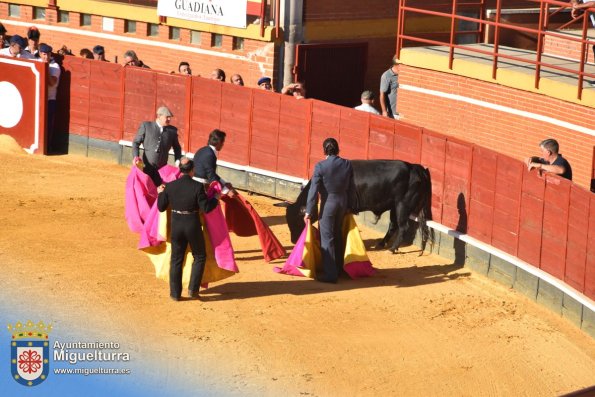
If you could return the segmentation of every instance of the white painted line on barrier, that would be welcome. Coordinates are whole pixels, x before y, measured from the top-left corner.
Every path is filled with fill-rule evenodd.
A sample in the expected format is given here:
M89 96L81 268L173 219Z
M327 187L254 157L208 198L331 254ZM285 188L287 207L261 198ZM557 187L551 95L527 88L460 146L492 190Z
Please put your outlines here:
M456 101L463 102L497 111L503 112L531 119L551 124L560 127L583 133L588 135L595 136L595 130L571 123L556 119L555 118L525 111L506 106L491 103L463 96L456 94L452 94L434 90L409 85L404 84L399 85L399 89L415 92L448 99Z
M428 226L443 233L447 234L463 241L500 258L552 285L590 309L593 312L595 312L595 302L584 295L567 284L542 270L516 257L478 240L472 237L449 228L433 221L427 221Z

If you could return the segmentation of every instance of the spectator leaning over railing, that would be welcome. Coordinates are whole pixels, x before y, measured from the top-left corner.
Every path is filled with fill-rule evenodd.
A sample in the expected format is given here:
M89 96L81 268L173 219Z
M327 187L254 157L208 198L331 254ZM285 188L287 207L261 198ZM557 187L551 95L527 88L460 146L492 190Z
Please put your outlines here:
M184 75L191 75L191 69L189 63L185 61L183 61L179 63L178 69L178 73Z
M210 77L211 79L218 80L222 82L225 82L226 78L226 74L225 74L224 70L218 68L216 69L215 69L211 72Z
M97 45L93 47L93 55L95 60L104 61L106 61L107 63L107 59L105 57L105 51L104 47L100 45Z
M368 112L373 114L380 115L380 114L377 109L373 106L374 104L374 93L371 91L367 90L361 93L361 100L362 104L354 108L357 110Z
M572 180L572 169L569 163L559 152L559 145L557 141L553 139L545 139L539 145L542 152L542 157L530 157L526 159L526 163L530 172L534 168L539 169L540 174L543 172L553 173L567 179Z
M151 68L147 65L142 62L144 61L139 60L139 59L136 53L132 50L129 50L124 53L124 66L133 66L150 69Z

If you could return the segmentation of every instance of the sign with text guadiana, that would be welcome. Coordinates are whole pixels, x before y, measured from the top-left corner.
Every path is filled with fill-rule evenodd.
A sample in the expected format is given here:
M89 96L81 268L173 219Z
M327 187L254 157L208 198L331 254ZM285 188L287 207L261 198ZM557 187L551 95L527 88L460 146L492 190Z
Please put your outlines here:
M231 27L246 28L246 22L247 0L158 0L158 15L175 18Z

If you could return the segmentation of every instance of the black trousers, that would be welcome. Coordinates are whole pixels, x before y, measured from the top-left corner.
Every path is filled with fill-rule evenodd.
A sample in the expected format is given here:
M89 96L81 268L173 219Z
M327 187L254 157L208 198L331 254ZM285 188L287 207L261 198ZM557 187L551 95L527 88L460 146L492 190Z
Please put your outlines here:
M183 264L187 247L190 243L193 259L189 287L190 291L198 291L204 271L206 259L205 241L202 232L201 224L197 213L189 214L177 214L172 212L171 245L170 280L170 296L176 298L181 297L182 287L182 280Z
M162 179L159 174L158 169L156 166L151 164L145 161L144 165L143 172L149 176L157 187L161 185L162 183Z
M325 275L324 277L326 281L336 282L343 268L344 244L342 236L342 229L343 221L346 211L346 207L340 203L327 200L322 209L319 221L321 240L321 246L323 267Z

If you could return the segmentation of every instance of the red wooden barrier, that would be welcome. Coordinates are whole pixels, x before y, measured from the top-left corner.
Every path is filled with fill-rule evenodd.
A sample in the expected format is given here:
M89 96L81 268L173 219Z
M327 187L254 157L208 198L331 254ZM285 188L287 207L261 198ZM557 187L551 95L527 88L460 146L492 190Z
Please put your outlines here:
M122 77L123 69L120 65L108 62L95 62L86 60L90 70L89 89L89 107L90 111L88 115L89 121L89 137L110 141L119 141L121 137L122 127L122 122L120 114L123 104Z
M374 115L370 115L370 122L368 142L368 159L382 159L389 160L394 158L393 150L395 143L395 122L385 117ZM418 137L422 137L420 133Z
M91 61L83 58L69 57L64 57L63 68L70 78L70 85L68 94L70 101L70 105L68 117L69 122L68 131L73 134L85 136L89 136L90 99L90 81L91 77L90 68Z
M518 257L526 262L531 264L536 267L540 267L541 256L542 234L544 211L545 179L539 177L535 171L530 174L525 168L523 178L523 182L521 190L521 208L519 230L519 234Z
M311 146L311 136L310 129L312 110L312 101L308 100L296 100L295 98L285 95L280 95L279 124L279 149L277 156L276 168L278 172L289 175L292 175L306 179L310 178L309 167L309 161ZM314 149L318 153L322 153L321 145ZM266 169L270 167L269 163L269 167L261 167Z
M590 193L572 184L570 194L570 204L568 222L568 236L567 251L565 263L566 265L564 281L576 289L580 291L584 290L586 263L588 244L588 233L584 232L589 230Z
M543 224L540 268L561 280L564 280L564 273L566 254L570 193L571 182L565 179L546 175L546 185L544 199Z
M522 179L524 167L522 163L505 155L499 154L497 163L496 174L496 185L494 205L494 215L492 233L492 244L493 246L513 255L517 256L518 237L519 231Z
M342 157L353 159L367 159L368 155L369 113L345 107L340 107L340 149Z
M131 67L126 69L124 76L124 103L123 126L123 138L129 141L133 140L140 124L145 121L156 120L156 111L158 104L158 100L156 86L156 81L158 73L146 69Z
M267 169L274 168L270 171L278 171L277 158L282 151L279 146L279 142L280 138L279 133L280 123L279 123L281 103L281 96L271 92L260 90L254 90L253 95L252 111L251 130L252 133L250 145L250 165L257 168Z
M192 77L192 94L191 107L189 147L191 152L194 152L207 143L209 133L213 130L220 127L220 122L222 102L222 98L221 91L223 83L216 80L212 80L199 77ZM227 151L230 150L228 146Z
M413 163L421 163L422 143L422 133L423 129L420 127L411 125L407 123L391 120L395 126L395 138L393 152L394 150L393 158L395 159Z
M252 90L244 87L231 84L220 83L222 96L220 113L220 128L227 133L225 144L227 145L227 150L221 151L221 159L227 161L240 165L249 165L250 136L250 120L252 104L251 98L252 94Z
M171 123L178 128L178 135L182 150L188 151L187 141L189 128L188 119L189 106L187 104L190 100L189 96L190 92L191 78L186 76L161 72L156 74L155 85L155 94L156 92L155 108L152 113L145 114L145 120L152 120L155 116L156 110L161 106L166 106L170 109L174 116ZM133 68L124 68L127 72Z
M446 226L464 233L467 231L469 202L470 198L470 185L473 155L473 148L472 144L467 143L450 138L446 141L446 156L444 172L445 178L444 192L443 193L442 223Z
M421 163L430 170L432 185L432 195L431 204L433 220L440 223L442 222L442 210L444 197L445 177L446 143L446 137L442 135L424 129L422 136L422 140Z
M499 155L494 151L477 146L474 146L472 167L469 209L468 234L473 237L490 244L492 239L492 235L494 211L494 205L496 186L496 174L494 170Z
M589 223L589 227L587 231L587 250L586 261L585 280L584 284L585 286L584 291L585 295L594 300L595 300L595 194L591 194L590 198Z
M340 117L341 107L336 105L316 100L312 100L313 103L312 108L311 135L309 161L309 170L308 174L311 175L314 167L316 163L324 158L323 153L322 144L325 138L332 137L338 139L340 149L343 144L340 137Z

